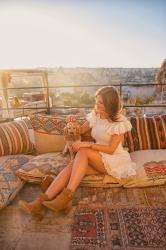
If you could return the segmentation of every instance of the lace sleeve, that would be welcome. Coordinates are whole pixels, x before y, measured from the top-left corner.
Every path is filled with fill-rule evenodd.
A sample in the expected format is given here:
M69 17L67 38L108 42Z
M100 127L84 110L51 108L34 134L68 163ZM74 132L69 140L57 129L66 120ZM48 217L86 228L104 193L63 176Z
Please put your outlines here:
M131 130L132 128L132 124L131 126L130 120L129 122L126 118L126 120L112 123L108 129L107 128L107 133L109 133L111 135L115 134L119 135L120 134L124 134L126 132Z
M86 119L89 123L90 128L92 128L96 122L97 117L94 111L93 111L89 113L88 113L86 117Z

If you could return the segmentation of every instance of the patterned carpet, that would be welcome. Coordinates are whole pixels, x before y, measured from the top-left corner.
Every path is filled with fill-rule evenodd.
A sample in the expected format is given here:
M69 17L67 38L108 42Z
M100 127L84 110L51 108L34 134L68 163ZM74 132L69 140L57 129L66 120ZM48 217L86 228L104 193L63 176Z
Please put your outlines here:
M166 186L161 186L159 187L155 187L131 189L112 189L106 190L88 189L83 191L81 199L83 202L79 203L75 212L70 250L110 250L114 249L119 250L166 250ZM90 196L89 200L85 199Z

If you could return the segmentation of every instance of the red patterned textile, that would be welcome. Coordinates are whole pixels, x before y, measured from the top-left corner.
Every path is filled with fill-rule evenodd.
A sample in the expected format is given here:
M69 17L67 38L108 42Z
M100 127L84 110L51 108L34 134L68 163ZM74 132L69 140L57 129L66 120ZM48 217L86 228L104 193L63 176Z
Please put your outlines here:
M153 249L162 250L166 249L166 239L165 235L166 229L166 225L165 221L166 215L166 209L162 207L147 207L137 208L133 207L123 208L95 208L83 207L77 209L75 213L75 219L73 228L72 233L72 237L70 250L90 250L94 249L99 250L110 250L114 249L123 250L151 250Z

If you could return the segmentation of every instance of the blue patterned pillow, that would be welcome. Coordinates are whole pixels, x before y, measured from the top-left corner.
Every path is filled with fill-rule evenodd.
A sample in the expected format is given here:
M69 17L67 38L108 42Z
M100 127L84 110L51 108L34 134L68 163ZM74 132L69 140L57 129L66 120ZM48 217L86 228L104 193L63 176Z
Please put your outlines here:
M36 156L23 166L20 170L20 171L24 170L22 171L28 172L36 169L40 170L38 171L45 175L47 174L51 174L56 175L67 165L70 160L70 157L68 156L64 157L62 153L59 153L55 152L53 153L49 153L43 154ZM19 174L19 171L18 172Z
M0 209L1 209L8 205L14 198L19 191L20 191L24 184L25 183L16 176L17 170L35 156L27 155L8 155L10 156L6 156L0 157Z

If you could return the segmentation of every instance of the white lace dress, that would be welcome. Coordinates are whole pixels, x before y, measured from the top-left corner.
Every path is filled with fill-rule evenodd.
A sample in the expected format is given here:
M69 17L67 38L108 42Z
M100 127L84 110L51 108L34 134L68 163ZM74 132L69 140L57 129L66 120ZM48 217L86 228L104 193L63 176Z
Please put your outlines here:
M106 119L101 119L99 114L96 114L93 110L91 113L87 114L86 118L89 123L89 124L92 129L91 134L92 136L95 140L97 144L109 145L111 141L111 136L115 134L119 134L124 133L127 131L130 131L132 127L130 122L129 122L125 116L121 115L118 122L110 122ZM113 176L114 177L118 178L136 175L136 163L132 162L129 154L123 147L121 142L116 149L113 154L109 154L101 152L98 152L101 154L103 163L108 174Z

